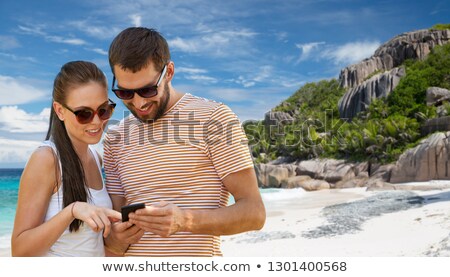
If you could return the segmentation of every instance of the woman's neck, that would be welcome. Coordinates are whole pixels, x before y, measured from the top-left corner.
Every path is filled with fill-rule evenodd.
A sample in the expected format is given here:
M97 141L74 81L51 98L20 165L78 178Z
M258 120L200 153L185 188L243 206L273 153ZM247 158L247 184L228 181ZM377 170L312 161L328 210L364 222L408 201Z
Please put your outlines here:
M89 159L90 155L88 144L78 141L71 139L71 141L75 151L77 154L81 162L84 163Z

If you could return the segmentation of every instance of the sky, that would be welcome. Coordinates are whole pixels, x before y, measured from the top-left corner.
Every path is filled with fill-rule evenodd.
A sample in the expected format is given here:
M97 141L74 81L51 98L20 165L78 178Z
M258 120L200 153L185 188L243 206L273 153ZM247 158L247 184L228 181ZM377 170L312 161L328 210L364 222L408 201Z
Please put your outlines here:
M158 30L168 42L175 68L175 74L172 84L177 90L224 103L236 113L242 122L251 119L263 119L265 113L298 90L305 83L338 77L341 69L371 56L378 47L395 36L405 32L428 28L438 23L450 23L450 1L413 1L299 0L229 0L188 0L164 1L142 0L138 1L124 0L68 0L64 1L0 0L0 127L0 168L23 167L32 152L45 137L48 126L53 80L63 64L73 60L86 60L96 63L105 73L110 84L112 77L107 56L110 43L121 30L133 26L144 26ZM112 119L119 120L124 116L125 107L110 91L110 98L119 104Z

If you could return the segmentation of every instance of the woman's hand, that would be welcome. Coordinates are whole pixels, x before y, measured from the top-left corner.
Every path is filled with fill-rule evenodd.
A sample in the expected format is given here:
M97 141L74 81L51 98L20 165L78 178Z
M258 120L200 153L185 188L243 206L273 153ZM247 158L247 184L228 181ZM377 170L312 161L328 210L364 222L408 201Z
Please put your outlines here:
M75 202L71 204L72 216L77 219L81 220L87 224L93 231L98 232L103 230L103 237L107 237L111 230L111 222L120 221L121 217L120 213L114 210L102 207L100 207L84 202Z

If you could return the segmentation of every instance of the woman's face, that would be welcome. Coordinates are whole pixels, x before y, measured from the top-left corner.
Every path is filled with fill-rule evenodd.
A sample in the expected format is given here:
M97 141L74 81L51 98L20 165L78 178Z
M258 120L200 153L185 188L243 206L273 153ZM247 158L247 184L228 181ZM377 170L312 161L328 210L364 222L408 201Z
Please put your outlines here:
M76 145L80 143L85 144L95 144L99 142L102 136L103 130L109 120L103 120L99 118L98 114L95 115L91 122L82 125L77 119L75 114L72 111L77 111L84 108L89 108L95 111L102 105L108 104L108 98L107 89L97 82L91 82L71 89L67 93L65 107L56 103L57 107L54 108L58 113L59 118L63 120L68 134L71 139L73 144Z

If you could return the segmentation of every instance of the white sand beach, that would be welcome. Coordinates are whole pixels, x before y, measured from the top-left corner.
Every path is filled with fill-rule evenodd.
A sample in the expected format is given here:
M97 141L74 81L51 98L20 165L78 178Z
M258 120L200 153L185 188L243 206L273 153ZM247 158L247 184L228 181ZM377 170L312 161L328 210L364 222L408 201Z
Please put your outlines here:
M312 192L305 192L298 189L273 193L264 193L263 198L266 205L267 219L264 227L261 231L222 237L222 248L224 256L232 257L237 256L307 256L323 257L328 256L363 257L385 257L450 256L450 190L416 191L366 191L365 187L351 189L327 190Z
M331 256L354 257L394 257L450 256L450 189L426 191L366 191L366 188L352 188L306 192L301 189L281 190L274 190L262 194L268 216L263 230L230 236L222 236L222 249L225 257L304 256L327 257ZM0 248L0 257L10 256L10 248Z

